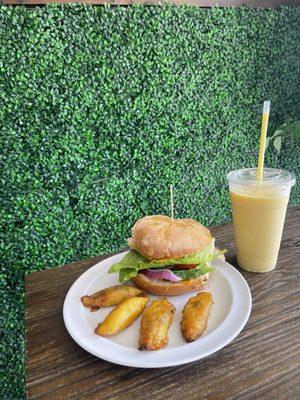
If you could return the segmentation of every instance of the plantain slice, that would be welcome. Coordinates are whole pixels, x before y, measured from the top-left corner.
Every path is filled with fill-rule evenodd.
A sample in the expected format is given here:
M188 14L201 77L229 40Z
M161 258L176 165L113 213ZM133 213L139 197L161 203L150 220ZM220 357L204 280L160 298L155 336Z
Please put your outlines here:
M98 310L99 308L112 306L116 305L120 303L124 300L130 297L135 296L141 293L142 291L136 287L127 285L117 285L102 290L95 293L91 295L86 295L81 297L81 300L84 306L90 307L92 312Z
M99 323L95 331L99 335L104 336L108 336L113 335L123 330L132 324L135 320L143 311L149 299L148 295L144 292L140 294L129 298L124 300L113 309L106 317L103 322Z
M165 298L160 298L153 301L151 304L144 312L141 319L141 323L139 341L139 350L158 350L163 348L167 346L168 340L168 331L173 319L174 314L176 310L174 306Z
M195 340L201 336L204 332L207 326L209 316L212 304L212 297L211 293L207 292L200 292L195 296L190 298L183 308L183 314L181 322L181 331L184 338L187 342L191 342Z

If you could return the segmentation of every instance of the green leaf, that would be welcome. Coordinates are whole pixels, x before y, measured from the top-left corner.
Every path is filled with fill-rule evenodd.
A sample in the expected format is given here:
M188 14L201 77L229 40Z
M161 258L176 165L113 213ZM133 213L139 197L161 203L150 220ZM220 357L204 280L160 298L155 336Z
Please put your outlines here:
M137 270L134 268L125 268L119 271L119 281L122 282L128 281L128 280L137 275Z
M267 149L271 141L272 137L267 137L266 140L266 149Z
M285 130L281 129L277 129L274 133L272 138L274 138L285 134L286 133Z
M273 143L274 148L277 150L277 151L279 155L281 150L282 144L282 137L278 136L280 137L276 137Z
M160 268L165 267L170 265L187 264L193 264L205 266L219 255L224 252L220 252L214 253L214 240L212 243L199 252L197 253L184 256L177 259L148 260L137 252L133 250L126 254L120 262L113 264L110 268L108 272L113 273L119 272L119 278L120 282L124 282L128 280L137 274L139 270L153 268Z
M215 269L214 268L205 264L201 264L203 265L198 265L197 267L187 270L185 270L173 271L175 275L183 279L183 280L194 279L206 273L211 272Z
M300 141L300 121L296 121L295 123L292 131L294 136L297 141Z
M158 268L163 267L168 265L185 264L200 264L208 258L210 258L211 254L213 250L211 245L204 248L204 249L197 253L184 256L176 259L148 260L144 257L134 250L129 251L121 261L112 265L109 270L110 273L118 272L122 269L127 268L145 269L146 268Z

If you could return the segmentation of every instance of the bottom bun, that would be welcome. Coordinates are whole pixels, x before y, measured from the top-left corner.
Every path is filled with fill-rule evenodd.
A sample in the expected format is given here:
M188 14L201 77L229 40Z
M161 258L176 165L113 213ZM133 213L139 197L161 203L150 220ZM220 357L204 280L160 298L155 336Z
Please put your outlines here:
M174 296L183 294L194 291L200 290L208 280L209 272L197 278L188 280L184 280L177 282L172 282L152 279L141 273L138 273L136 277L130 279L132 282L141 289L149 293L160 296Z

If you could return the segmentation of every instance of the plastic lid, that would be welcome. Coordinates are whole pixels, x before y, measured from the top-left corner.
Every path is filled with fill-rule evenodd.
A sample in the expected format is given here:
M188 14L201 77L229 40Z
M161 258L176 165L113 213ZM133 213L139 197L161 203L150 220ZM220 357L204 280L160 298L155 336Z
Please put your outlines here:
M296 181L294 173L284 170L269 168L263 168L263 180L259 182L256 178L256 174L257 168L247 168L245 169L241 169L229 172L227 175L227 179L230 187L247 191L258 188L263 189L267 191L281 191L290 190L291 187L294 186Z

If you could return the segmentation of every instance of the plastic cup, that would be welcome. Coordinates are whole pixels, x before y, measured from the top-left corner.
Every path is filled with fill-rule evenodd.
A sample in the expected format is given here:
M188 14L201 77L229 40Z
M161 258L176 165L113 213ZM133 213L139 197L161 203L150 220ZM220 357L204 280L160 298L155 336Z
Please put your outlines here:
M233 171L227 174L227 178L229 186L231 201L237 260L239 266L248 271L261 273L270 271L275 268L277 261L288 202L291 188L295 183L295 175L291 172L283 170L268 168L264 168L262 181L256 180L257 168L247 168Z

